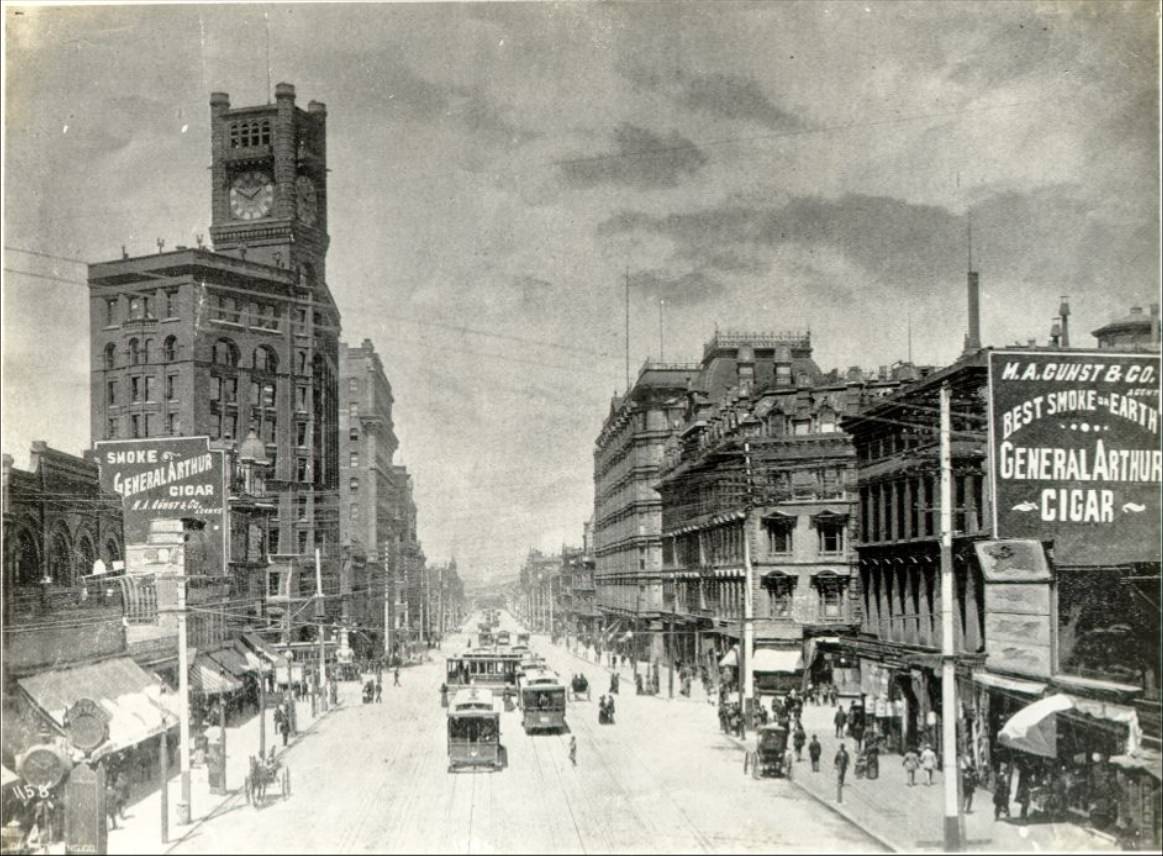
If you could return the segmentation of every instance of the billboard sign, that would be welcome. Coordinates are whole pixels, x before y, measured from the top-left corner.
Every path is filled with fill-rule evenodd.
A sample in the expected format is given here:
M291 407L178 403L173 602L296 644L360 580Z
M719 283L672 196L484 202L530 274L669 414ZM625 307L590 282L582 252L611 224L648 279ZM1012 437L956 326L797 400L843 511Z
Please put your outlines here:
M1106 565L1137 561L1157 561L1160 538L1160 490L1163 460L1160 444L1160 356L1142 353L1015 350L989 353L991 479L995 538L1053 541L1056 561L1072 565Z
M99 442L96 446L102 488L122 495L125 545L148 543L151 523L160 520L180 521L185 518L195 518L204 522L206 573L222 574L226 566L228 529L225 453L221 450L210 450L208 437L168 437Z

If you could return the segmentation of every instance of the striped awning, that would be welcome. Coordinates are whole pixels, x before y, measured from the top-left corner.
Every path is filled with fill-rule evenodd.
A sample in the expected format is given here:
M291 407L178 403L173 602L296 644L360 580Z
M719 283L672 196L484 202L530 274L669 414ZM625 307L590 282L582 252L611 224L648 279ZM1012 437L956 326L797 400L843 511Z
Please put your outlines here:
M208 696L234 693L242 689L242 683L223 671L223 667L205 655L199 655L190 669L189 675L191 688Z

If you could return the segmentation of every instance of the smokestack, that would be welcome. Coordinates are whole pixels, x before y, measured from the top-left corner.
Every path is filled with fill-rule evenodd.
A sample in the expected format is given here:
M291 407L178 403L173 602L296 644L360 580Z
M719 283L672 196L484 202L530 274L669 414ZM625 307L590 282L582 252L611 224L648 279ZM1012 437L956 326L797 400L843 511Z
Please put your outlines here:
M1061 318L1060 335L1060 347L1065 348L1070 348L1069 337L1069 322L1070 310L1068 302L1068 296L1062 296L1058 314Z
M979 282L979 277L976 271L970 270L967 275L968 328L968 334L966 338L966 351L975 351L981 349L980 328Z

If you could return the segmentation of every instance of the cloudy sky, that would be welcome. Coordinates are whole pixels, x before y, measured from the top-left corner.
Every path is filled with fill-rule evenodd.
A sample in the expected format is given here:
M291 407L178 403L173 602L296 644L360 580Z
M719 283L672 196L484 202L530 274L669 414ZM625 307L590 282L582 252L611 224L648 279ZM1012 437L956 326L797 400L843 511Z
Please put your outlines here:
M415 473L422 540L430 558L455 557L472 571L513 572L528 548L577 543L592 508L592 449L612 394L625 387L623 281L630 271L632 370L646 358L695 359L714 328L810 329L821 367L878 366L905 357L909 324L915 361L942 364L958 356L965 327L964 284L968 219L983 287L983 337L988 345L1046 337L1061 294L1070 296L1075 345L1093 345L1089 331L1155 296L1159 279L1158 24L1155 3L722 3L300 4L32 7L6 4L3 343L3 448L23 464L33 438L75 453L88 445L87 305L83 266L26 251L92 262L153 251L160 236L171 249L209 231L209 91L227 91L236 106L267 101L267 26L271 77L328 106L331 246L328 271L347 341L374 340L394 386L401 461Z

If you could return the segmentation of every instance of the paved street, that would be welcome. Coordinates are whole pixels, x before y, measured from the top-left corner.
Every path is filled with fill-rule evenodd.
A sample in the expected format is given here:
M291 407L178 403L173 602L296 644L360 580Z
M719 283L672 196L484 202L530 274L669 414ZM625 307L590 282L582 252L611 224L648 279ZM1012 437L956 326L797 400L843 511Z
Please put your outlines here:
M572 769L567 756L568 735L525 736L517 712L502 714L502 739L509 752L509 768L499 773L447 773L444 711L438 703L444 663L437 651L431 663L401 671L402 687L392 687L389 674L381 706L360 704L354 684L347 684L347 701L286 755L295 781L293 797L258 810L239 802L194 830L173 852L519 852L770 852L774 850L829 849L843 851L878 849L876 842L784 780L753 781L742 773L742 755L718 730L713 708L700 699L671 702L624 692L618 698L616 726L597 725L597 697L608 685L608 671L550 646L544 637L534 637L533 644L564 677L583 670L592 682L594 700L568 704L567 718L578 741L578 767ZM460 649L465 633L446 639L447 653Z

